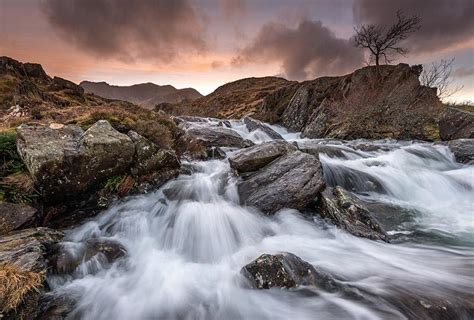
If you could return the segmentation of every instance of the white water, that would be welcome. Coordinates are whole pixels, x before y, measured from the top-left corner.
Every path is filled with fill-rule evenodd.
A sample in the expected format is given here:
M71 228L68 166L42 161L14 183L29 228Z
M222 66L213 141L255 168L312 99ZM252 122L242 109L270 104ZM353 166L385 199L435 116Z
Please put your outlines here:
M370 204L398 206L387 226L391 233L404 235L390 244L354 237L321 221L306 218L294 210L283 210L271 217L264 216L254 209L239 206L237 191L226 160L217 160L193 164L197 172L190 176L181 176L154 193L130 198L116 205L94 219L69 232L67 245L72 248L90 237L112 238L121 242L128 252L125 258L109 266L99 259L82 266L71 276L50 276L49 281L56 295L71 295L78 301L73 315L85 319L399 319L405 318L394 302L398 296L408 295L455 299L472 294L474 277L473 264L473 167L456 164L446 147L422 144L379 142L395 149L387 151L345 153L345 159L321 155L327 179L357 192ZM274 253L288 251L325 270L343 282L364 292L365 299L352 299L340 293L329 293L316 288L292 290L255 290L246 288L239 271L242 267L263 253ZM241 122L234 121L231 126L243 136L257 142L270 140L263 132L249 134ZM285 138L302 142L296 134L289 134L278 128ZM357 179L347 180L348 169ZM381 185L374 192L373 184ZM402 212L407 211L408 219Z

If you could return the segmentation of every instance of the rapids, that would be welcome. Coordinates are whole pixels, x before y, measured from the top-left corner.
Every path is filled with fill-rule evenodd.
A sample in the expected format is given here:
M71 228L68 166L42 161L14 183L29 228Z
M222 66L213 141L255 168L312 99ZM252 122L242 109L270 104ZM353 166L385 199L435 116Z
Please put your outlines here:
M347 141L302 139L280 127L272 127L287 139L298 142L299 146L324 143L340 151L335 154L320 154L328 185L340 185L358 194L393 238L391 244L355 237L328 224L316 217L307 217L295 210L285 209L270 217L260 214L257 210L239 205L235 181L226 159L192 163L194 174L180 176L153 193L131 197L119 202L98 216L67 232L63 246L73 253L87 239L97 237L116 239L128 249L126 257L110 265L99 256L83 264L71 275L49 275L48 280L54 296L69 296L78 302L70 318L93 319L401 319L408 318L404 301L419 297L458 300L474 296L474 228L473 205L474 167L456 163L448 148L441 145L407 141ZM355 298L339 293L331 293L314 288L256 290L247 288L240 273L242 267L263 253L274 253L288 251L328 272L344 283L358 289L364 298ZM244 137L258 143L271 139L261 131L249 133L241 121L231 121L232 128ZM203 125L214 125L213 120ZM459 313L460 318L469 316Z

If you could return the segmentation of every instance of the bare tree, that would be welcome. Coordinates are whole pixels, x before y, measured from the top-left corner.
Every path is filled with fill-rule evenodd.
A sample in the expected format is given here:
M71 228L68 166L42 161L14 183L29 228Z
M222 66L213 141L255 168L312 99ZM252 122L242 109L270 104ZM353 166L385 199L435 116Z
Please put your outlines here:
M388 28L387 27L373 24L359 25L354 28L355 33L354 40L354 46L361 48L367 48L370 52L370 59L375 61L377 68L379 67L380 59L383 58L385 63L391 63L394 59L394 54L405 55L409 51L405 48L400 46L399 43L407 38L412 33L419 29L421 25L421 19L417 16L406 17L399 9L397 12L397 20L393 25Z
M461 90L464 86L453 86L453 82L454 80L451 76L454 63L455 59L453 58L449 60L442 59L438 62L431 63L431 65L422 67L424 68L420 76L420 83L425 86L437 88L438 92L438 96L442 99L447 98L451 96Z

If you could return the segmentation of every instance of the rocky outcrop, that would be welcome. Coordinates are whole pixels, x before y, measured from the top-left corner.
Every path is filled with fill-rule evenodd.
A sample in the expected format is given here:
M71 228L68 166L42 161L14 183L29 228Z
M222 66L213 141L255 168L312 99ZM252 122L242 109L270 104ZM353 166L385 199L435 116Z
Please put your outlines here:
M321 216L340 228L356 236L368 238L374 240L381 240L389 242L390 238L364 205L356 196L342 188L338 186L334 188L329 188L323 192L318 200L317 210Z
M36 209L24 204L16 204L0 201L0 235L16 230L34 226L38 221L38 213Z
M474 138L474 113L464 110L458 108L448 107L444 112L439 122L440 138L443 140L450 140L468 138Z
M134 144L128 136L118 132L106 121L99 121L83 133L81 128L74 125L40 126L21 125L17 130L18 138L18 151L33 179L45 198L52 197L56 198L70 196L84 191L111 175L123 172L132 162L135 151Z
M175 169L179 169L180 163L174 151L166 149L161 149L152 142L134 131L129 131L127 134L133 142L135 146L135 151L134 160L130 170L133 175L138 176L158 171L164 168Z
M302 131L302 136L310 138L323 138L356 139L361 138L374 139L385 138L435 140L439 138L438 129L438 121L443 107L434 89L421 86L418 77L418 71L405 64L400 64L396 66L381 66L379 75L374 67L365 67L343 77L325 77L303 83L296 92L281 117L281 122L287 127L296 131Z
M321 164L316 156L310 155L299 151L295 151L281 156L260 169L254 173L242 178L238 185L238 190L241 201L247 205L256 207L267 214L271 214L283 208L304 209L325 186Z
M457 140L453 140L448 142L448 146L452 153L453 153L456 160L458 162L466 164L474 164L474 139L459 139Z
M243 120L247 128L250 132L257 130L259 130L263 132L269 136L271 138L275 140L283 140L282 136L267 125L260 121L252 118L250 117L245 117Z
M219 127L200 127L196 126L188 129L187 133L193 137L194 139L207 148L218 147L226 147L243 148L248 147L254 145L251 141L243 139L241 136L234 131L230 129Z
M245 172L250 172L258 170L277 158L291 151L296 151L297 147L285 141L273 141L260 144L238 151L228 158L231 167L240 173Z
M39 301L45 290L45 285L44 281L48 264L48 254L49 248L59 241L63 236L62 232L57 231L45 228L34 228L10 233L0 238L0 316L4 319L35 319L37 315Z
M81 96L84 94L84 89L80 86L68 80L58 77L55 76L51 84L49 89L52 91L55 91L68 90L68 92L74 95Z

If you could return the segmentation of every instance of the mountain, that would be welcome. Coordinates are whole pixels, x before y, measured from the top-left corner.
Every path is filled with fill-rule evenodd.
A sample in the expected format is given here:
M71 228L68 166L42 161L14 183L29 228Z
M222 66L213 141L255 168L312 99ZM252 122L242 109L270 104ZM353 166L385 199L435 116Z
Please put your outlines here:
M186 100L194 100L203 96L198 91L192 88L177 89L170 85L164 85L162 86L151 83L146 83L127 86L121 86L111 85L105 82L98 82L84 81L79 84L87 92L106 98L128 101L142 106L151 109L156 105L163 102L176 103Z

